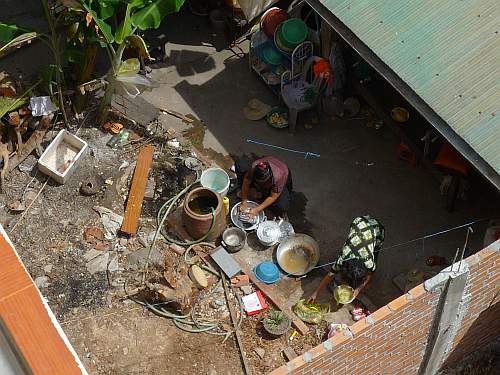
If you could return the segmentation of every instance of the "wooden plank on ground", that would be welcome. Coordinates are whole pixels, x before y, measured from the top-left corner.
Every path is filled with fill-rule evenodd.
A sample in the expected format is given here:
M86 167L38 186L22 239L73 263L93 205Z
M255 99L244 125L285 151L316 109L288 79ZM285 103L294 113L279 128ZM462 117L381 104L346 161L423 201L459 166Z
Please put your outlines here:
M286 361L290 361L292 360L298 356L297 354L292 347L288 346L282 351L282 352L285 357L288 360Z
M138 224L147 183L149 171L152 163L154 147L151 145L145 145L140 150L132 181L123 222L121 227L121 231L130 235L135 235L137 232Z
M251 371L249 363L242 343L241 332L240 328L238 328L237 321L238 320L236 314L229 298L229 290L226 284L226 276L221 273L222 286L223 284L226 299L226 303L229 310L232 323L233 323L234 331L239 349L245 375L251 375Z
M240 259L236 256L233 257L239 265L242 270L242 272L248 275L250 279L262 293L264 293L269 300L285 314L292 319L292 324L300 333L304 335L309 332L309 327L293 313L292 309L287 305L285 300L275 291L273 286L264 283L258 280L255 275L244 261Z

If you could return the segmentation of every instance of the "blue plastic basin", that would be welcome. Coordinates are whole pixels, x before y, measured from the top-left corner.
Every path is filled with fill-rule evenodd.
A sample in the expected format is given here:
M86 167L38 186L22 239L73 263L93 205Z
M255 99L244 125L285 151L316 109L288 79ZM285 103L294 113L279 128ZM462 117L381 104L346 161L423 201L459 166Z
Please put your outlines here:
M280 273L278 267L272 262L264 262L259 264L254 268L254 272L257 278L261 281L267 284L271 284L279 281L280 277Z

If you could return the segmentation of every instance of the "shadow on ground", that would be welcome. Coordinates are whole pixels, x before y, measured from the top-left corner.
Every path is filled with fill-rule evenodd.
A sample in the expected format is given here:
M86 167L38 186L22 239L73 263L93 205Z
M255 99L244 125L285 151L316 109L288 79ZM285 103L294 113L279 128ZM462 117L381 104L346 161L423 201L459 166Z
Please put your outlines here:
M185 13L166 22L169 29L164 40L167 66L153 66L152 77L165 84L152 92L144 95L145 100L158 107L166 105L179 112L192 115L204 122L203 132L171 118L162 118L168 125L186 132L198 132L196 148L211 152L222 160L224 155L258 154L276 156L289 165L294 177L294 202L289 214L297 231L310 234L320 243L322 264L334 260L345 240L350 223L355 216L369 214L380 219L386 228L386 244L390 249L381 253L374 279L366 293L375 304L381 306L403 293L393 282L394 277L415 269L424 270L431 275L440 269L426 269L425 260L432 255L440 255L452 260L457 247L461 247L465 238L465 231L454 231L442 236L401 246L393 246L418 237L468 222L478 218L492 217L500 212L500 197L480 178L471 190L472 203L460 202L457 210L449 214L444 208L444 200L439 191L439 182L422 166L415 167L396 159L396 150L400 141L386 126L379 130L368 126L362 115L352 119L340 119L322 115L319 124L312 124L307 114L300 114L296 134L271 128L263 121L249 121L243 116L242 109L253 97L273 106L279 104L279 100L249 68L247 58L238 58L230 51L212 41L214 31L203 21ZM474 226L475 233L468 244L474 252L482 248L482 238L487 221ZM247 142L248 138L289 149L320 154L320 158L305 158L300 154ZM310 130L303 127L305 123L313 126ZM245 43L241 45L246 52L249 46Z

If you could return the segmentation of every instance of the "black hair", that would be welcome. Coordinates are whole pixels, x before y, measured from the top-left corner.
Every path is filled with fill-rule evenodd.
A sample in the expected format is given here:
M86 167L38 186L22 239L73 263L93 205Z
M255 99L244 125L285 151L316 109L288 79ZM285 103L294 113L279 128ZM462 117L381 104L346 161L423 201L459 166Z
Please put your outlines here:
M355 289L362 285L368 275L368 270L363 261L357 258L349 259L342 263L340 270L342 277L351 287Z
M261 162L256 165L253 172L253 178L258 182L263 182L267 181L271 178L273 177L271 168L268 162Z

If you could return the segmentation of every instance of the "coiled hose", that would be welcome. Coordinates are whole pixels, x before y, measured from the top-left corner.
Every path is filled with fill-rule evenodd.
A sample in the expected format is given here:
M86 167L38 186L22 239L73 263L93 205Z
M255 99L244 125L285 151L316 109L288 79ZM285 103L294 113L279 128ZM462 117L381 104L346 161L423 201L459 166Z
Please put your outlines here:
M172 243L185 247L200 243L206 239L215 226L216 217L215 210L212 208L212 222L210 227L206 234L199 239L192 241L181 241L171 238L163 227L168 216L171 213L172 209L180 198L190 190L193 186L199 182L200 176L197 171L197 177L195 181L186 187L179 193L165 202L160 208L157 215L157 228L151 245L147 255L145 267L145 271L143 274L142 283L144 283L147 276L150 258L153 249L155 248L159 233L161 233L166 240Z
M157 304L152 304L145 301L141 301L129 296L130 299L139 304L144 306L159 316L172 319L175 326L185 331L192 333L199 333L203 332L214 335L221 336L225 336L225 340L233 333L240 328L244 316L243 303L240 296L236 293L234 293L239 306L239 318L235 328L230 331L215 331L220 328L220 322L216 321L202 321L194 315L200 299L196 301L191 309L188 313L182 315L173 313ZM220 286L224 275L208 266L201 266L203 268L219 277L219 281L204 298L207 298L215 292ZM193 243L186 251L184 257L187 264L192 265L196 263L189 256L189 254L195 245ZM198 243L205 246L216 247L212 244L204 242L205 243ZM126 284L124 284L125 294L128 294L126 288Z
M209 321L201 321L195 317L195 308L200 300L197 300L191 309L190 312L184 315L175 314L158 305L155 305L129 297L137 303L146 307L154 313L160 316L172 319L174 323L178 328L188 332L195 333L205 332L213 335L229 337L233 333L238 330L243 320L244 313L243 308L243 303L240 296L234 293L239 306L239 319L234 330L223 332L215 332L219 327L219 322ZM144 284L148 272L150 257L153 249L156 245L157 240L159 233L168 241L188 248L185 253L184 258L187 264L191 265L195 263L188 257L194 245L203 245L215 247L212 243L203 242L208 236L215 226L216 216L215 211L212 207L212 222L210 228L205 235L198 239L193 241L181 241L171 238L163 227L166 219L180 198L190 190L193 186L199 182L200 175L197 172L197 177L195 181L182 190L180 193L166 201L159 210L157 216L157 228L151 245L148 252L142 282ZM220 278L225 276L212 268L207 266L201 266L206 270L212 273ZM214 293L221 283L221 278L216 285L205 298Z

